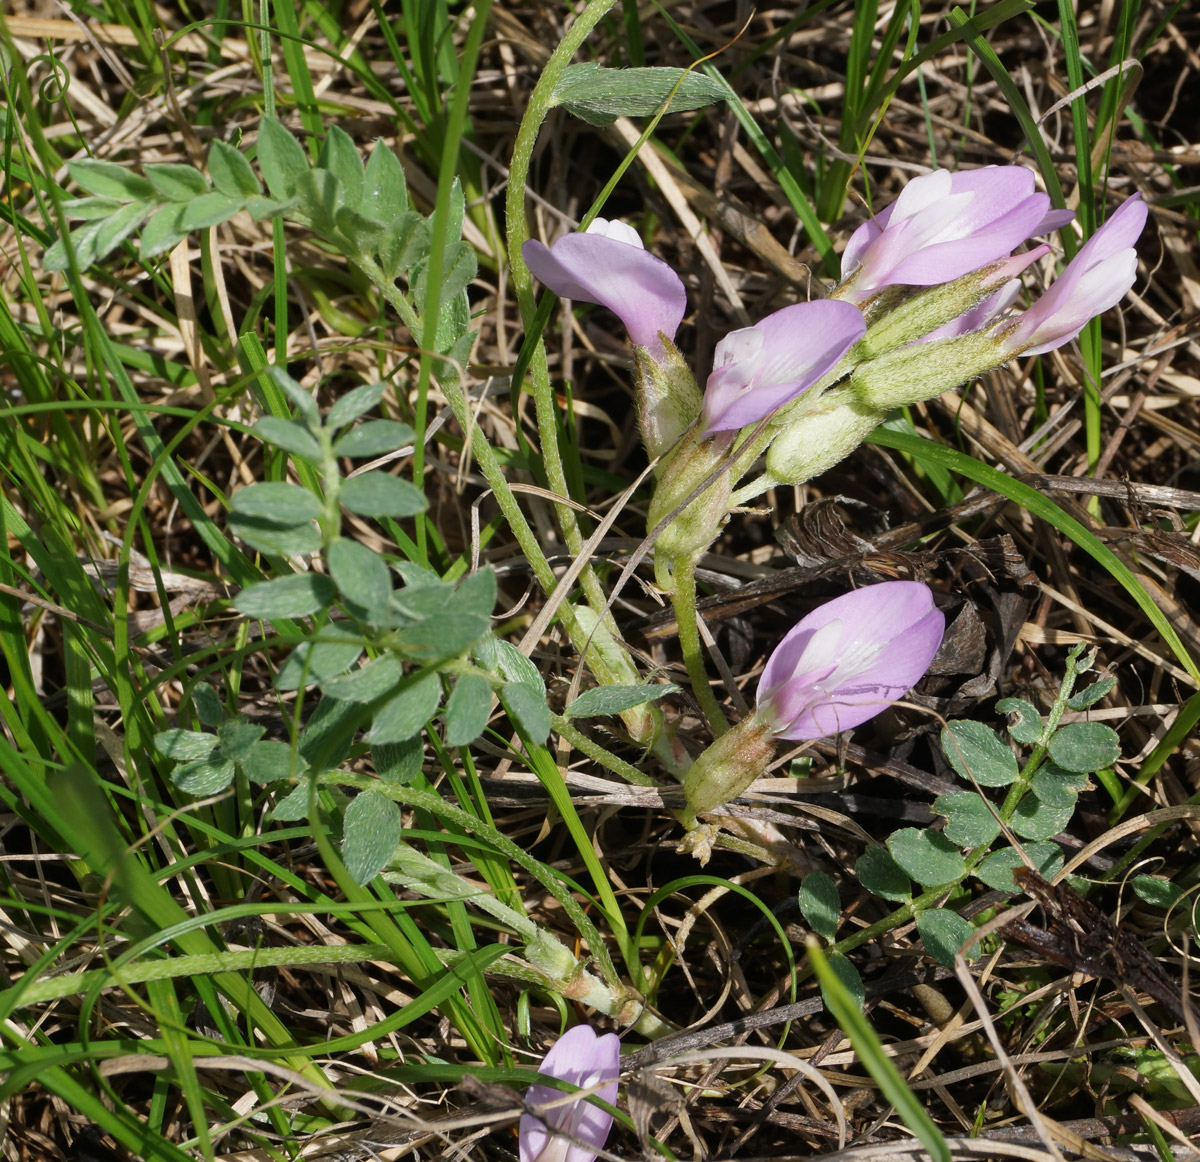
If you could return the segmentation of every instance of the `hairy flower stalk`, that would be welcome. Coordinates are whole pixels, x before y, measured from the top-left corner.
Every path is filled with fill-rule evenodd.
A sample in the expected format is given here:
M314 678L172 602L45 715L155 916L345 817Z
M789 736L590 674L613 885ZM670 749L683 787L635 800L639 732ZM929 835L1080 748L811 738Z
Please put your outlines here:
M520 1162L593 1162L607 1140L613 1120L613 1116L581 1095L572 1096L547 1086L533 1084L526 1093L526 1104L539 1112L522 1114L518 1134ZM562 1035L540 1064L539 1072L591 1092L610 1105L616 1101L620 1068L620 1041L614 1033L599 1035L589 1026L579 1024Z
M780 643L767 662L760 681L755 710L702 753L685 778L686 807L682 819L690 828L699 814L710 811L740 794L770 763L776 739L811 740L853 728L874 717L907 692L925 674L942 641L946 618L934 605L931 590L918 582L892 581L865 587L824 603L801 620Z

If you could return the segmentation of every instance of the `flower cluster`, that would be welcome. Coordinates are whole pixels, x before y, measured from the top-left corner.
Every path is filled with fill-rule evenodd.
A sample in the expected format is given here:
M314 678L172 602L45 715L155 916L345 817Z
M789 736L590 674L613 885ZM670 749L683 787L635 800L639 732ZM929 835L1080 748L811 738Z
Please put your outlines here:
M695 628L694 567L736 507L776 484L801 484L845 458L895 408L938 396L1018 356L1048 353L1075 338L1090 319L1119 303L1137 277L1136 241L1145 226L1148 209L1138 194L1128 198L1084 244L1049 287L1021 311L1022 274L1051 250L1035 240L1069 224L1074 217L1036 190L1032 170L992 165L964 173L936 171L908 182L899 197L854 231L842 257L841 281L822 300L793 304L728 334L716 345L713 368L701 390L674 343L687 308L684 284L668 264L648 252L628 226L597 219L586 232L558 239L551 247L528 241L522 252L533 273L554 293L611 308L623 322L635 347L639 422L658 477L647 520L655 537L656 578L675 603L688 673L703 707L708 690L696 632L685 641L685 626ZM945 622L924 585L896 581L848 594L815 610L787 635L764 669L756 711L715 741L685 773L686 823L737 794L769 763L776 739L807 740L855 727L904 694L924 673L940 644ZM757 480L738 484L759 463L765 466Z

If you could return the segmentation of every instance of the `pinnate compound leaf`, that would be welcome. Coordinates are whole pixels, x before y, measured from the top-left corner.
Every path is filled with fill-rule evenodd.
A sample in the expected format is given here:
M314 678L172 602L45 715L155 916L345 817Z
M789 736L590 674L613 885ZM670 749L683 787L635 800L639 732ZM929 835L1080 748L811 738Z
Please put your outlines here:
M1063 769L1080 773L1089 773L1112 766L1119 756L1119 737L1115 730L1102 723L1082 722L1069 724L1060 728L1051 739L1048 748L1051 759Z
M386 654L351 672L321 681L322 691L330 697L343 701L367 703L383 697L398 686L403 677L403 667L399 660L390 654Z
M497 581L495 573L490 567L485 566L470 573L459 583L451 603L451 612L456 616L462 615L489 616L494 608L497 596Z
M1087 774L1065 771L1051 761L1047 761L1035 774L1031 783L1031 790L1039 800L1052 806L1061 808L1074 806L1078 793L1087 787L1088 780Z
M356 146L348 134L335 125L330 128L320 150L317 161L318 166L333 175L341 187L342 203L353 210L361 210L365 185L363 165Z
M1139 898L1154 907L1168 910L1185 894L1184 890L1169 880L1147 875L1138 875L1131 880L1131 886Z
M804 877L799 890L799 904L801 911L812 930L827 941L833 941L839 925L841 906L837 888L831 877L819 870L814 870Z
M272 819L279 822L291 822L305 819L308 813L310 790L307 782L302 782L276 803L270 813Z
M277 740L261 740L252 745L240 763L248 780L258 785L267 785L284 779L297 778L307 771L307 762L285 742Z
M215 756L211 758L197 760L176 768L170 779L178 788L196 797L201 797L214 794L223 790L232 783L235 773L235 765L232 761Z
M313 493L297 485L279 482L263 482L254 484L242 489L233 496L231 503L231 511L238 516L265 518L281 524L298 524L318 518L321 513L321 502Z
M275 416L264 416L255 423L251 430L259 439L310 463L320 463L322 456L320 445L307 426L297 421Z
M340 494L340 501L349 510L363 516L400 518L416 515L426 510L428 503L423 493L411 483L379 471L371 471L344 481Z
M203 682L195 684L191 692L192 704L197 716L204 725L214 727L220 724L225 718L225 712L219 696L213 687Z
M126 166L111 162L94 159L81 159L68 162L68 172L77 185L91 194L123 201L152 199L155 195L154 187L147 179L139 176Z
M350 612L355 616L369 622L384 623L389 615L389 603L392 593L391 572L383 558L359 542L339 537L327 548L326 561L328 570Z
M444 739L447 746L463 746L472 742L484 732L490 715L492 699L491 684L480 674L464 674L458 677L446 705Z
M143 258L151 258L171 250L190 232L182 224L185 205L177 203L170 203L157 209L146 223L141 236L141 254Z
M533 745L541 745L549 736L551 725L551 715L544 693L536 688L522 683L508 683L500 689L500 700L509 716Z
M305 423L315 433L320 427L320 415L319 410L311 392L289 375L285 368L273 364L268 370L268 374L283 393L297 409L301 422Z
M1023 838L1033 840L1048 840L1059 834L1067 827L1074 812L1075 805L1073 800L1065 806L1057 806L1043 801L1035 795L1026 795L1019 803L1010 822L1013 831Z
M275 687L280 690L294 690L305 684L322 681L344 672L357 660L364 650L362 635L349 626L327 624L321 628L316 639L300 643L280 668L275 679Z
M912 883L909 877L896 862L884 845L872 844L865 848L856 865L855 873L862 887L880 898L895 902L904 902L912 898Z
M939 886L956 882L965 874L965 865L961 852L941 833L926 829L904 828L893 833L887 841L887 847L894 860L908 876L924 887Z
M568 66L555 87L554 102L564 106L570 113L591 125L607 126L621 116L652 117L670 100L669 112L680 112L701 108L724 98L724 89L702 73L667 67L652 67L621 69L604 68L591 61Z
M421 770L424 752L423 740L418 736L411 739L396 743L378 743L371 746L372 761L382 783L397 786L409 785Z
M953 843L964 849L986 846L995 840L1000 831L1000 823L994 811L980 795L973 791L963 791L944 794L938 797L933 804L934 811L945 816L947 820L943 834Z
M220 140L214 140L211 145L208 160L209 171L214 187L222 193L232 198L243 200L249 197L261 194L261 186L249 162L239 150Z
M333 429L349 424L378 404L390 386L386 381L359 386L343 394L330 408L326 417L327 427Z
M406 179L403 167L390 148L382 139L376 141L366 165L363 203L362 208L364 213L381 221L387 226L392 226L409 208Z
M299 181L310 169L308 156L293 135L274 118L264 118L260 125L257 142L257 155L258 165L272 197L286 202L297 194Z
M967 779L973 778L980 786L1001 787L1011 784L1017 778L1018 768L1016 759L1006 743L993 731L983 724L972 720L950 722L941 732L941 746L946 759L959 775Z
M238 763L243 762L254 744L260 740L266 729L261 725L238 719L232 719L222 724L218 731L222 757Z
M343 825L343 861L350 876L359 884L365 884L374 878L386 865L399 845L401 817L399 806L378 791L368 790L358 794L346 807Z
M669 695L677 691L679 687L672 684L650 684L645 685L599 686L582 694L566 707L564 714L566 718L583 718L614 715Z
M441 684L437 673L429 672L419 676L376 711L368 738L373 745L381 743L403 742L417 736L431 717L436 713L441 697Z
M212 734L181 729L169 729L156 735L154 741L155 750L167 757L179 761L188 761L206 758L216 749L219 740L216 735Z
M865 989L860 975L853 963L843 953L829 952L827 956L829 967L856 1005L861 1008L865 1003L866 998ZM824 983L821 987L823 1003L828 1011L833 1011L826 993Z
M925 948L930 955L942 965L953 967L955 956L973 933L973 926L959 914L947 909L931 909L917 917L916 927ZM966 958L973 959L978 955L978 948L972 948Z
M200 195L211 192L208 181L200 171L189 165L165 163L145 165L146 177L158 195L172 202L187 202Z
M284 619L309 615L317 612L332 602L335 596L335 587L329 577L310 572L293 575L251 585L242 591L235 600L234 606L247 617L270 619Z
M1099 680L1080 691L1067 700L1067 704L1072 710L1081 711L1087 709L1104 698L1116 686L1116 677L1108 676Z
M196 198L185 206L180 221L180 226L188 232L205 229L226 222L244 208L244 198L239 196L231 196L221 192L213 192Z
M974 869L974 875L990 888L1000 891L1014 892L1018 890L1012 876L1013 869L1025 865L1020 853L1016 848L1008 847L992 853ZM1062 868L1064 862L1061 850L1055 843L1034 843L1024 845L1023 851L1042 877L1049 880Z
M333 454L338 457L363 458L382 456L412 444L414 437L413 429L405 423L387 420L373 420L351 429L336 440L333 447Z
M1035 706L1027 700L1013 697L1001 700L996 703L996 709L1000 712L1011 716L1008 728L1008 732L1013 739L1024 744L1034 744L1040 738L1043 727L1042 717Z

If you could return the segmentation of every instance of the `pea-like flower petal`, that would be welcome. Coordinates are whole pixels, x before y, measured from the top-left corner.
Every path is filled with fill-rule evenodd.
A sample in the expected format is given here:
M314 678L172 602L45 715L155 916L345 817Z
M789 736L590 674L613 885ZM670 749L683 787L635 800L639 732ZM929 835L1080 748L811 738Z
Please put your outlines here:
M523 243L522 254L533 275L558 296L608 307L621 319L634 345L647 349L656 359L663 355L660 332L673 341L686 308L686 292L678 275L667 263L646 251L636 232L624 223L597 218L586 231L561 236L549 247L534 239Z
M533 1085L527 1091L526 1100L530 1106L546 1106L543 1116L521 1115L519 1126L519 1162L592 1162L606 1142L613 1120L612 1115L582 1097L574 1101L561 1091L543 1085ZM578 1025L567 1031L556 1043L539 1066L539 1072L590 1091L611 1105L616 1101L620 1068L620 1042L616 1034L597 1035L589 1025ZM579 1141L580 1145L573 1144L564 1134Z
M891 285L935 285L953 280L1011 253L1021 242L1065 224L1074 216L1070 211L1050 210L1049 196L1035 191L1032 171L1016 166L988 166L976 170L950 173L941 169L909 181L898 199L856 230L843 253L842 280L850 280L844 298L860 302Z
M701 425L705 434L740 429L761 420L783 404L793 400L830 370L866 331L861 311L850 303L824 300L791 305L771 314L753 326L733 331L718 343L714 355L714 369L706 384Z
M847 730L869 720L902 696L924 675L942 642L946 618L934 605L931 590L919 582L891 581L864 587L829 601L805 616L784 638L766 664L757 692L757 717L770 723L775 737L792 740L811 740Z
M1030 308L1023 313L1014 328L1003 334L1004 347L1014 354L1035 355L1053 350L1073 339L1090 319L1115 305L1128 291L1136 278L1137 256L1134 245L1144 228L1148 211L1140 194L1135 194L1124 202L1081 248L1062 273Z

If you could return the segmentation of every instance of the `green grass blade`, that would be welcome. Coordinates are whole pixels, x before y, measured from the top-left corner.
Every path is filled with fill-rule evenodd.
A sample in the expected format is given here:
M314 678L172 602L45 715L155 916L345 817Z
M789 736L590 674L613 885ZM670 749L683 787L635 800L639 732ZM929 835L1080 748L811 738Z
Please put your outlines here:
M808 956L835 1020L849 1039L859 1061L876 1081L884 1097L896 1110L905 1124L921 1142L935 1162L951 1162L951 1152L941 1132L925 1110L885 1051L877 1035L857 1003L831 968L827 958L814 937L809 937L807 944Z

